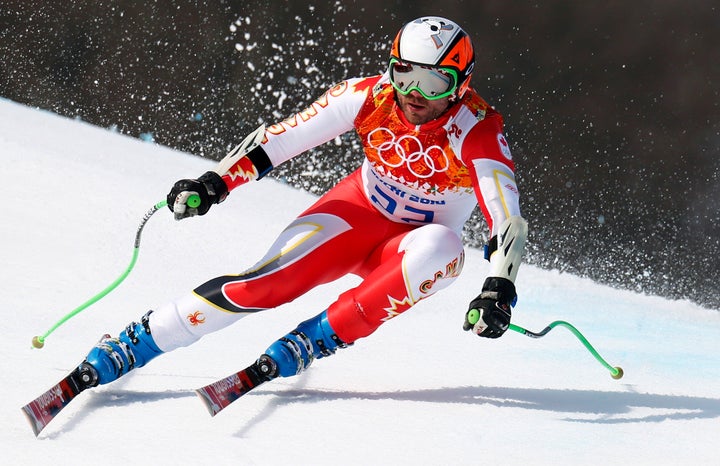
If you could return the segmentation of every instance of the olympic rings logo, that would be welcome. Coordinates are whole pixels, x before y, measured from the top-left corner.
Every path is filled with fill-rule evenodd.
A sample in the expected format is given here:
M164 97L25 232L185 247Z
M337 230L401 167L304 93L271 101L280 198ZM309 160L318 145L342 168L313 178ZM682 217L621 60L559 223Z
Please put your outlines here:
M368 134L367 138L369 146L373 148L382 162L390 168L397 168L405 164L410 173L420 179L430 178L437 173L443 173L449 169L450 162L444 150L439 145L433 145L425 149L417 137L410 135L404 135L398 138L390 129L382 127L375 129ZM418 173L418 170L425 171L422 167L430 171L426 173ZM384 141L376 145L377 140Z

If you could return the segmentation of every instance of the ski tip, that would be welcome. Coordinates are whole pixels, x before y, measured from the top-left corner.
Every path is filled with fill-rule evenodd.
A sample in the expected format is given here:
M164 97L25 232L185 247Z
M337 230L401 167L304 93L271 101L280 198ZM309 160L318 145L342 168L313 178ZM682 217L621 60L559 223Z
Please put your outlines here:
M204 405L213 418L222 408L212 401L210 395L203 389L205 388L201 388L194 391L201 400L202 400Z
M38 437L40 432L43 430L46 425L39 421L35 416L32 411L31 405L26 405L21 408L21 410L25 417L28 421L34 433L35 437Z

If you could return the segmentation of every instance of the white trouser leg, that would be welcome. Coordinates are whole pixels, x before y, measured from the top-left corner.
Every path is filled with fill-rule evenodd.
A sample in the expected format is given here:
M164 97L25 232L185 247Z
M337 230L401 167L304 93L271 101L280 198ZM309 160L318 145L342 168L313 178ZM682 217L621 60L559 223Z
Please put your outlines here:
M177 348L187 346L195 342L205 335L226 327L249 313L235 313L222 310L205 301L194 292L181 298L161 306L149 316L149 323L153 338L157 346L164 352L172 351Z

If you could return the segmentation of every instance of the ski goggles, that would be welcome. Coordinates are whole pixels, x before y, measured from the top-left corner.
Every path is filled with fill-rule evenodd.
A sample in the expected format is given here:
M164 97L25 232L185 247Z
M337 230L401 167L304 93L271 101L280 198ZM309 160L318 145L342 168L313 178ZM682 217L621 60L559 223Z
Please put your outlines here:
M448 68L429 67L401 61L395 58L391 58L389 66L389 75L390 81L395 89L402 94L406 95L415 90L419 92L426 100L435 100L450 96L457 90L458 84L458 76L455 70Z

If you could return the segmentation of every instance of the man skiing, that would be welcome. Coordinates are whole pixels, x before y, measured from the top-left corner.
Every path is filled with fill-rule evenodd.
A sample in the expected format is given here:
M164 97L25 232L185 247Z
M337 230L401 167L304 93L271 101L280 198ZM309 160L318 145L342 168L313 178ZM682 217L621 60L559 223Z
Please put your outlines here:
M516 294L515 283L528 228L520 213L513 161L503 130L502 117L469 86L475 57L470 37L455 22L439 17L422 17L405 25L394 38L387 71L381 75L346 80L334 86L305 110L275 125L259 128L212 170L195 179L178 180L166 198L177 220L207 213L213 204L221 203L232 190L251 180L260 179L279 164L354 128L362 143L365 158L361 167L337 184L285 228L263 258L243 273L213 278L191 292L146 314L139 323L133 322L116 338L105 337L93 347L79 368L86 387L109 383L165 352L194 343L204 335L230 325L246 315L278 307L321 285L351 273L360 276L363 282L338 296L326 309L271 344L253 365L265 380L299 374L314 361L373 333L380 325L451 284L463 269L464 254L460 233L475 206L479 205L489 226L491 240L485 250L491 269L478 297L471 302L462 327L482 337L497 338L507 330Z

